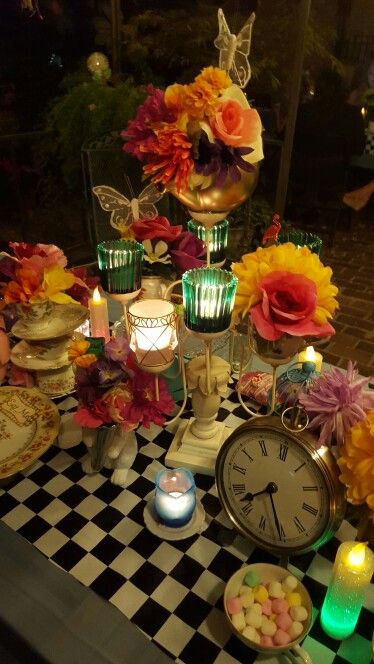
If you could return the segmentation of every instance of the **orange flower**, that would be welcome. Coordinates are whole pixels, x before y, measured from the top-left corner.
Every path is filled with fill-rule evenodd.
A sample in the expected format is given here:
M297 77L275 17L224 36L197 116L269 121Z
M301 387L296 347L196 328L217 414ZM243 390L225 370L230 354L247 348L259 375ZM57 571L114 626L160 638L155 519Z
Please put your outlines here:
M191 159L190 152L192 145L185 133L181 131L174 125L164 125L157 133L151 146L147 146L146 150L150 155L150 162L143 167L144 173L151 176L152 181L156 183L160 182L165 185L172 180L175 180L178 191L184 191L187 187L188 177L193 168L193 160Z
M80 357L85 355L91 343L85 339L74 339L68 348L68 356L69 360L76 363L76 359Z
M87 368L93 363L97 360L97 356L93 354L86 354L75 358L75 365L79 367L86 368Z
M13 280L2 286L2 292L5 304L19 303L24 304L29 302L31 296L33 295L37 297L41 285L42 275L34 270L27 268L18 268L15 273L16 280Z
M370 509L374 511L374 410L369 410L367 414L367 419L357 422L346 435L344 445L341 451L341 456L338 460L338 464L342 473L339 478L347 487L347 495L350 501L354 504L360 504L366 502ZM374 520L373 515L370 516Z
M220 94L227 88L232 84L232 82L227 72L217 67L210 66L203 69L199 75L195 78L195 82L205 82L209 84L212 88Z
M203 79L193 83L186 87L185 97L184 101L185 109L190 117L201 120L205 116L210 117L215 113L218 102L218 94L209 83Z
M181 112L184 110L184 106L185 92L186 86L176 83L171 85L166 88L164 96L164 100L165 104L168 109L172 109Z

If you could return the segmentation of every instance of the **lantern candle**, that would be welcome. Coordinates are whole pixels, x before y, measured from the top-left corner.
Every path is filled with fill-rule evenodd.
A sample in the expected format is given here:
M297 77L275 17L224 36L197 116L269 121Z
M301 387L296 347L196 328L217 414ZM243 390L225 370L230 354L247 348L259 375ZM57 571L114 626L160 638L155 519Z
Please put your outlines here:
M182 468L160 471L156 478L155 502L154 505L158 519L165 525L169 527L176 528L184 526L191 520L196 506L196 492L194 479L192 474L189 470Z
M307 371L311 364L315 365L314 371L318 373L322 372L322 366L323 358L322 354L314 350L313 346L308 346L305 350L299 353L298 357L298 361L302 364L307 363L306 370Z
M176 329L177 315L173 305L170 301L155 299L137 301L130 306L127 315L127 319L129 327L130 347L134 352L138 363L145 371L156 373L161 372L170 366L174 360L174 350L177 344Z
M374 570L374 556L365 543L345 542L339 546L334 565L332 578L329 585L321 612L321 621L324 631L334 639L344 639L350 636L354 631L364 599L366 588L369 584Z
M98 288L96 287L93 293L93 297L89 299L88 305L90 313L90 328L92 337L102 337L105 339L105 343L109 342L110 338L107 302L105 298L102 298Z

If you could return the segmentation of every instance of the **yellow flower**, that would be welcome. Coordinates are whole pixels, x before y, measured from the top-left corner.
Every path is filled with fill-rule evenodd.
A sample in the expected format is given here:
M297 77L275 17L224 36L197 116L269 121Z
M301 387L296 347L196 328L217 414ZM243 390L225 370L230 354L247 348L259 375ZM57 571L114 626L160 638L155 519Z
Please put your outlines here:
M30 302L39 301L40 299L48 299L59 304L64 303L77 303L74 299L62 291L67 290L72 287L75 282L75 277L71 272L67 271L61 266L52 266L44 269L44 277L41 289L38 292L38 298L34 297L30 298Z
M85 355L91 343L85 339L74 339L68 348L68 357L70 361L75 361L79 356Z
M93 354L83 354L85 355L81 355L75 359L75 365L79 367L86 368L87 368L93 363L97 360L97 356Z
M320 325L325 324L332 316L338 306L336 298L339 289L331 283L332 272L331 268L323 266L318 256L305 247L298 249L293 243L285 243L278 246L274 245L264 248L259 247L255 252L244 255L240 262L232 264L232 271L239 279L235 304L235 314L245 316L251 307L261 301L262 295L259 284L265 276L275 271L284 271L296 274L301 274L308 278L315 283L317 294L317 304L315 313L313 317L314 322Z
M368 411L366 420L359 421L352 427L346 436L344 444L341 450L341 456L338 460L338 464L342 473L339 478L347 486L347 495L350 501L354 504L360 504L366 502L371 510L374 510L374 409Z
M203 82L207 82L210 86L220 94L227 88L232 84L232 82L227 72L217 67L210 66L203 69L199 75L194 80L199 83L203 81Z
M177 112L176 126L182 131L186 131L188 120L188 115L185 108L185 102L186 88L187 86L176 83L167 87L164 94L164 101L167 108Z
M214 115L218 102L218 94L207 81L202 80L198 82L197 81L185 87L184 107L188 114L191 118L200 119Z

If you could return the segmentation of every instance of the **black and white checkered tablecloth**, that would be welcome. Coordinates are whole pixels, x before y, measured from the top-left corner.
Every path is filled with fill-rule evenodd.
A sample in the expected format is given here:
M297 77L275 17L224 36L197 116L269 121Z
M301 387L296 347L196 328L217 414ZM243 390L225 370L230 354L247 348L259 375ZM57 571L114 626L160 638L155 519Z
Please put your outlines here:
M153 641L177 661L186 664L227 664L261 662L268 664L279 664L281 659L259 655L244 646L230 631L223 612L222 597L225 583L236 569L249 562L277 562L274 557L257 549L247 540L231 532L231 524L221 508L212 477L196 475L197 493L206 511L208 527L202 534L177 542L161 541L144 527L143 514L145 498L154 488L154 478L173 436L175 425L168 430L153 425L149 431L141 427L137 434L139 451L129 475L127 489L121 489L110 482L111 471L107 470L87 477L82 470L80 460L87 453L83 443L64 451L53 445L36 464L0 493L0 516L8 526L17 531L52 561L116 606ZM314 607L314 623L304 643L315 664L367 664L371 661L372 613L374 594L371 586L354 635L344 642L335 641L323 633L318 617L328 582L333 561L340 541L355 538L355 530L344 521L336 536L318 551L291 560L290 568L303 582L311 594ZM222 403L218 418L233 429L247 418L234 391ZM68 396L58 404L64 420L68 420L76 405L74 398Z

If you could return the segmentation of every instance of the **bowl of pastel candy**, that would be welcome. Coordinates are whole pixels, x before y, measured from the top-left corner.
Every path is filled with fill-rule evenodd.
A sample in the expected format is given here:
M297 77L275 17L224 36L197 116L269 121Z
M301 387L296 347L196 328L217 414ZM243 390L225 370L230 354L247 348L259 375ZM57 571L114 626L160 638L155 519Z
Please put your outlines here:
M275 654L288 650L295 650L302 661L311 661L307 654L298 645L310 629L312 617L312 604L311 599L304 585L286 569L272 564L259 563L246 566L237 571L230 579L226 585L224 595L224 607L227 618L233 631L246 645L257 651Z

